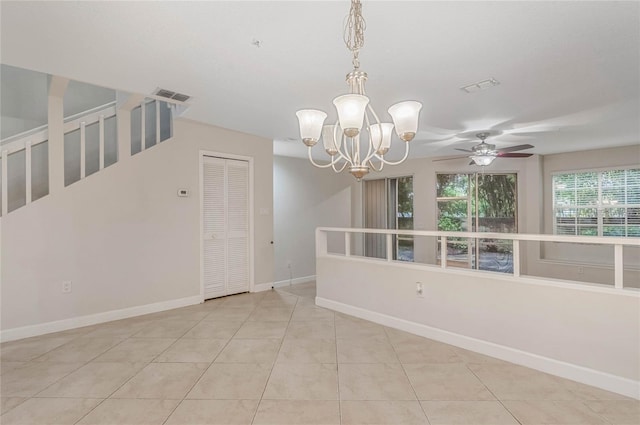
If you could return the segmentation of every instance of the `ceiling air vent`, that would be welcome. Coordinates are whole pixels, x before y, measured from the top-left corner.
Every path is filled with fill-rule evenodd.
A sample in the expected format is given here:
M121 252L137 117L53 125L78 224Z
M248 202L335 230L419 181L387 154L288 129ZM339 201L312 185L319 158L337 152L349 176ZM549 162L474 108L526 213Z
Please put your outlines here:
M459 88L463 91L467 93L471 93L475 92L499 85L501 83L494 78L490 78L476 83L470 84L466 86Z
M185 102L190 99L190 96L172 91L164 89L158 88L154 94L156 96L164 98L173 100L179 102Z
M190 97L190 96L183 94L177 93L173 95L172 99L182 102L186 102Z

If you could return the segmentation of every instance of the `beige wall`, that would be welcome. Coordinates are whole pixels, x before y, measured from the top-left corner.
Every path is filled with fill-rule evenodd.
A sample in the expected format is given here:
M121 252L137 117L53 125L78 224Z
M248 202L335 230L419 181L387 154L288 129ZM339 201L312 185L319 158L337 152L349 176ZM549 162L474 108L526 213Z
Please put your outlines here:
M351 227L351 185L354 180L349 173L336 174L331 170L314 168L307 159L303 159L275 156L273 172L274 176L274 231L276 236L275 245L275 281L282 283L306 278L315 275L315 228L323 226L328 227ZM335 246L342 246L343 241L336 241Z
M272 144L270 140L183 120L176 120L173 138L140 154L127 158L60 191L2 217L1 326L3 330L200 295L199 150L206 150L254 157L254 183L255 284L273 283L273 199L273 165ZM62 294L61 285L64 280L73 281L73 291L69 294ZM176 197L177 188L187 188L192 192L188 198ZM268 211L266 215L257 214L262 209Z

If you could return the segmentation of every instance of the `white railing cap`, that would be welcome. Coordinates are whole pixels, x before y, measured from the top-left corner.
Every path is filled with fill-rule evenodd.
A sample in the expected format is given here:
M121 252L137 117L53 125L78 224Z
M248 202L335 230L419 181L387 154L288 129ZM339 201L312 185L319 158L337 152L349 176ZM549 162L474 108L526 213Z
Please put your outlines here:
M48 140L48 124L6 138L0 141L0 146L2 150L6 150L8 154L24 149L26 142L31 142L32 146L39 144ZM64 123L64 132L65 134L79 127L81 122L85 122L87 125L97 122L102 114L107 118L114 116L116 112L115 106L116 102L114 101L91 109L69 117L65 118Z
M614 237L557 235L541 234L507 233L479 232L430 231L420 230L384 229L350 228L322 227L318 227L317 231L328 232L363 233L378 234L405 235L462 238L497 239L533 241L539 241L586 244L613 245L640 246L640 238L628 237Z

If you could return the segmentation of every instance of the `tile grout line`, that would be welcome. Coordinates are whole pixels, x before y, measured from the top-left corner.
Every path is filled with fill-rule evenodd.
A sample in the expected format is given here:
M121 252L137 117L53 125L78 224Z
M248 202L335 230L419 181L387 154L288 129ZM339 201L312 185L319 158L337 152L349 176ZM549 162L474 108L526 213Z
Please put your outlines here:
M85 362L80 366L61 377L33 395L25 398L22 402L7 411L2 414L3 415L7 413L25 402L31 399L36 398L44 398L42 397L37 397L38 395L52 386L90 363L98 357L127 340L130 337L125 337L123 340L113 346L108 348L103 352L100 353L90 360ZM88 331L83 334L78 335L67 342L44 353L28 361L28 363L34 362L38 358L59 348L76 340L81 339L85 335L91 333L91 331ZM87 414L89 413L99 406L105 399L92 408ZM39 363L43 364L48 363L45 361ZM82 420L86 414L79 419ZM61 362L54 362L58 364L61 364ZM50 398L56 398L55 396Z
M29 397L31 398L26 398L16 405L12 407L8 410L4 412L0 415L0 420L2 416L8 413L17 407L21 405L28 400L34 397ZM0 422L1 424L1 419Z
M77 362L82 364L77 368L72 370L62 376L41 390L32 395L25 398L19 405L22 404L32 398L39 398L36 396L55 384L88 364L96 358L112 348L120 344L122 341L113 346L108 348L103 352L100 353L93 358L87 361L83 362ZM33 363L32 366L36 366L38 364L45 364L49 363L60 364L64 364L67 362L57 362L37 361L37 359L74 341L81 338L83 334L81 334L74 337L68 341L41 354L27 361L27 363ZM25 366L19 369L29 368L29 366ZM9 410L9 411L14 409L18 405ZM3 413L4 416L8 411ZM76 362L69 362L72 364ZM87 331L88 334L90 331Z
M74 369L57 380L28 398L57 398L55 397L37 397L37 396L65 378L74 373L93 362L94 360L113 348L119 345L129 338L128 337L99 353L95 356L81 364L78 368ZM43 361L39 363L45 364L48 363L65 364L74 363L76 362L51 362ZM69 343L73 341L72 339Z
M522 425L522 423L507 407L502 401L486 384L468 365L470 364L465 361L464 364L466 369L470 371L487 390L500 404L518 424Z
M95 410L107 400L109 400L113 394L114 394L135 377L144 369L155 361L155 359L176 343L181 337L178 337L169 347L154 357L151 361L147 362L144 366L140 368L137 372L127 379L98 404L84 415L76 422L73 424L75 425L82 421L88 415ZM120 343L111 348L114 348L121 344L125 341L130 339L135 338L134 335L140 332L145 326L142 329L126 338ZM197 325L200 321L204 320L204 316L201 320L196 323L192 327L185 331L185 334L191 329ZM179 401L176 405L176 409L180 403ZM133 400L139 400L137 397ZM173 413L173 410L167 418ZM163 400L161 399L155 399L158 400ZM166 420L162 423L166 422Z
M342 424L343 420L342 402L340 390L340 375L339 373L340 369L340 365L338 357L338 343L336 323L336 316L335 311L333 315L334 333L334 342L336 349L335 351L336 355L336 364L337 384L338 396L339 418L340 424Z
M178 408L187 398L186 398L193 389L201 380L204 375L210 368L215 362L215 361L229 344L245 323L247 323L250 316L257 308L258 303L251 311L247 317L229 339L214 358L195 381L191 386L185 393L182 399L178 402L174 408L163 422L163 425L167 423L170 418L175 412ZM202 319L199 323L211 314L209 314ZM224 303L221 304L224 306Z
M614 423L601 414L592 409L587 403L584 402L589 401L606 401L604 400L579 400L589 411L594 413L597 417L608 423L608 424L615 425Z
M616 424L605 417L601 414L592 409L586 402L587 401L606 401L604 400L578 400L591 412L592 412L599 418L606 422L606 423L611 425L615 425Z
M77 421L73 424L77 424L81 421L87 416L101 405L123 386L132 379L139 374L142 370L148 366L151 362L149 362L130 377L129 378L124 380L121 385L120 385L99 403L91 409Z
M181 335L177 337L175 341L171 344L164 350L154 357L149 364L155 362L159 356L160 356L170 349L172 347L190 331L199 324L204 321L205 318L211 314L211 311L210 313L204 316L199 320L194 323L194 325L184 331ZM134 338L137 333L141 332L144 328L143 328L135 334L130 337L130 338ZM206 299L202 304L204 305L206 303ZM158 337L161 338L163 337Z
M426 413L419 397L407 373L403 363L401 361L397 353L396 348L391 339L387 330L387 327L383 326L383 330L389 343L391 346L404 374L412 389L416 398L416 400L426 420L428 425L432 424L431 423Z
M142 367L133 375L127 379L92 409L89 411L81 418L74 424L77 424L88 415L96 409L107 400L111 398L115 393L134 378L139 375L139 373L151 364L154 363L157 358L165 352L171 347L188 332L194 327L205 319L209 315L206 315L200 320L196 322L193 326L188 329L179 337L166 349L161 352L154 357ZM184 396L176 405L163 422L163 425L177 408L184 399ZM139 331L128 337L119 344L111 348L114 348L122 343L127 340L134 338L136 334L143 330L141 328ZM196 380L194 384L198 382L203 374L209 368L205 368L202 373ZM136 397L131 400L166 400L164 399L141 399ZM168 363L186 363L184 362L165 362ZM188 393L193 387L193 385L185 395L185 398ZM166 399L169 400L176 400L174 399ZM154 339L153 337L148 339ZM161 320L166 320L164 319L158 319Z
M289 318L285 332L281 340L280 345L277 352L270 369L269 374L266 381L260 398L257 403L255 411L251 421L251 424L253 425L257 416L257 413L264 396L264 394L271 378L273 371L277 362L277 359L280 353L288 329L291 323L292 316L299 301L300 297L296 296L296 301L293 309ZM277 290L272 288L275 293L278 293Z
M80 333L74 336L68 341L58 346L52 348L34 357L25 363L32 363L32 365L52 363L59 364L64 364L69 362L57 362L37 361L37 359L56 350L81 339L92 339L105 338L120 339L120 341L100 352L90 359L83 361L79 361L80 366L68 372L41 390L30 396L26 397L17 405L2 414L2 416L31 399L38 398L52 399L59 398L73 398L86 399L83 397L39 397L37 396L49 388L82 368L90 364L96 364L95 360L107 352L117 347L131 339L142 339L134 336L148 326L146 325L140 329L129 335L124 337L116 336L92 337L85 337L89 334L94 331L88 330L84 333ZM145 368L156 361L155 360L161 355L168 350L191 330L211 314L207 314L199 320L193 320L194 324L183 332L171 345L147 362L113 362L116 363L122 363L129 364L142 363L143 365L136 373L127 379L106 397L92 397L88 399L102 399L99 403L87 412L74 423L77 423L101 405L104 401L108 399L123 386L140 373ZM97 326L99 331L99 327L123 320L136 319L146 316L145 315L134 318L121 319L90 326L92 327ZM155 319L149 319L156 323L149 323L149 325L157 323L159 321L171 319L171 317L162 318L162 311L160 317ZM195 382L197 383L208 368L208 366ZM189 362L165 362L168 363L191 363ZM173 319L181 320L180 315ZM152 337L148 339L163 338L161 337ZM216 357L222 352L224 346ZM184 398L175 406L177 407ZM215 358L209 365L209 367L215 360ZM173 310L183 309L182 307ZM135 398L137 401L142 399ZM242 322L244 324L248 319ZM233 338L232 336L227 343ZM174 412L172 411L169 416ZM253 312L256 308L254 307ZM156 313L151 314L156 315Z

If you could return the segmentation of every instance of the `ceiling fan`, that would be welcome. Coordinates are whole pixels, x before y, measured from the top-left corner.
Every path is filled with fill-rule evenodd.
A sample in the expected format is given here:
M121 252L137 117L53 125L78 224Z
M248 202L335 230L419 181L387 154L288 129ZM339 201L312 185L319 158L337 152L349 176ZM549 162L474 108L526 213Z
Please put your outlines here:
M495 144L490 144L485 141L490 135L492 133L486 132L481 132L474 135L482 142L469 149L465 149L455 148L455 150L466 152L472 155L463 155L435 159L432 161L441 161L461 158L468 156L472 160L469 165L477 164L475 165L485 166L489 165L497 158L520 158L529 157L533 155L532 153L516 153L516 151L524 150L533 148L534 146L529 144L525 144L507 147L495 150Z

